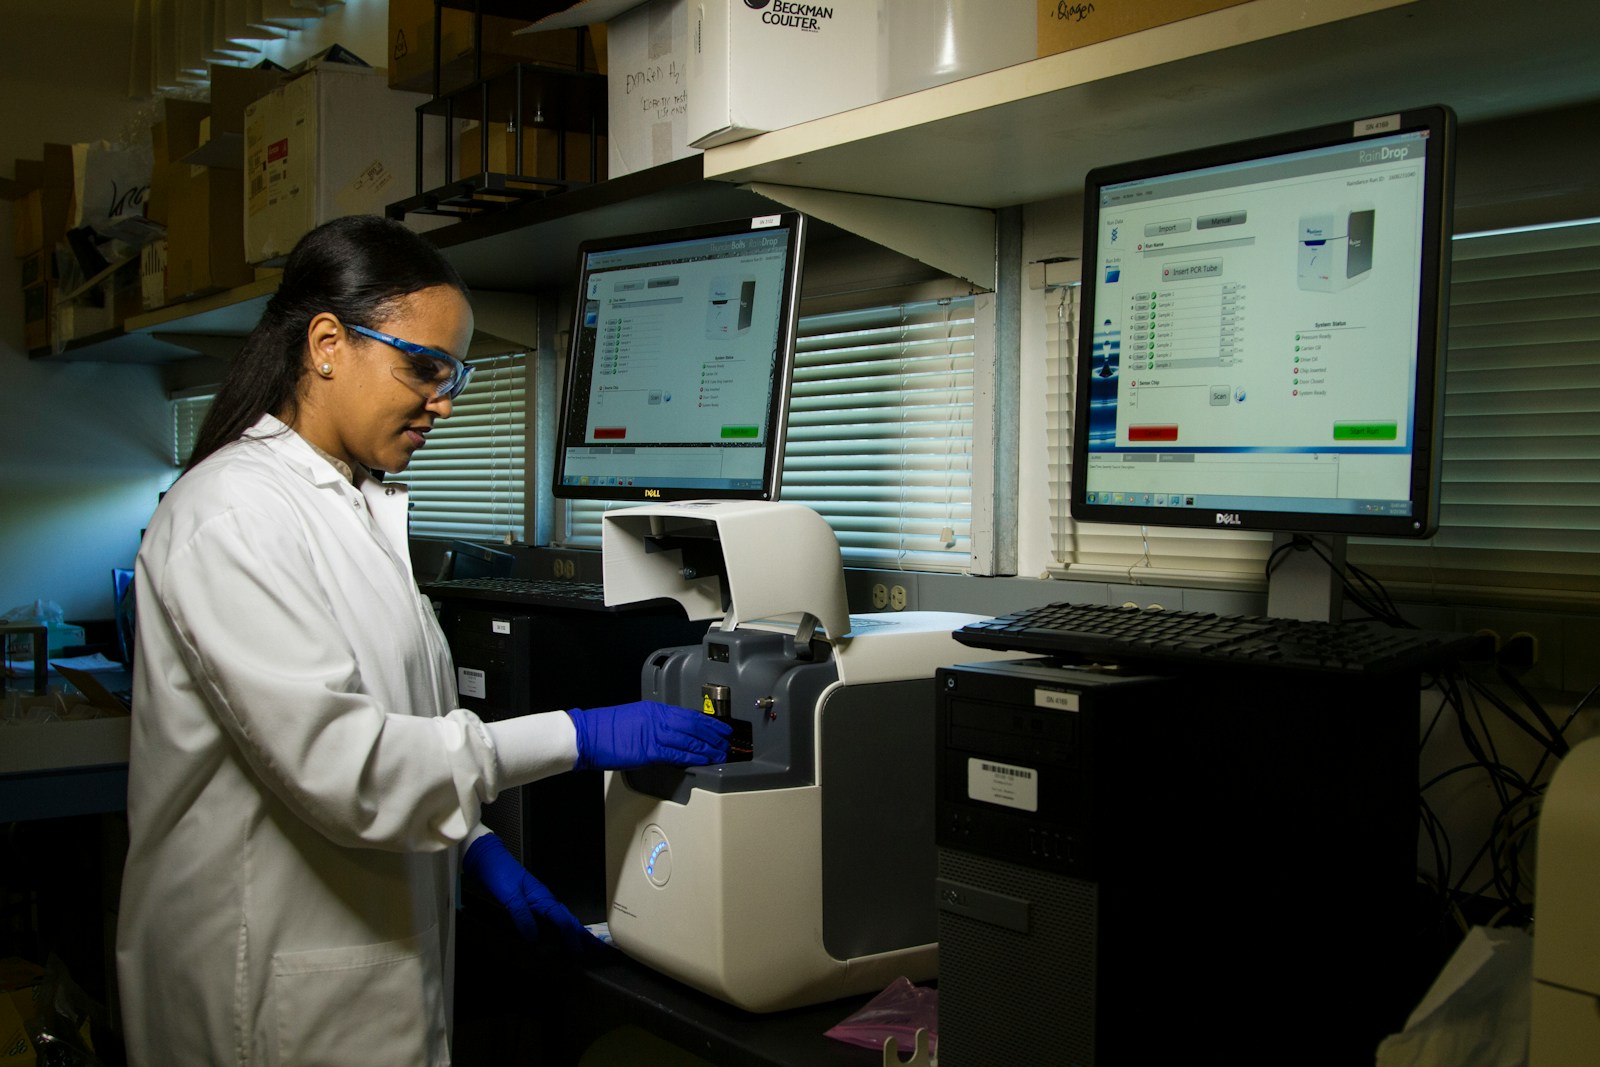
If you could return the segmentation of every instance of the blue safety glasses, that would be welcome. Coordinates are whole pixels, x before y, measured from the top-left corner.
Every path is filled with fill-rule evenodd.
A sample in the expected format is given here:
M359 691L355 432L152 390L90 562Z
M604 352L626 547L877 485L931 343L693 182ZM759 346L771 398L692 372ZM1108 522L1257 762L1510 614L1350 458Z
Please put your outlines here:
M475 368L438 349L411 342L355 324L346 324L347 328L364 336L391 346L405 355L415 377L415 384L429 393L433 399L443 398L453 400L462 392L471 378Z

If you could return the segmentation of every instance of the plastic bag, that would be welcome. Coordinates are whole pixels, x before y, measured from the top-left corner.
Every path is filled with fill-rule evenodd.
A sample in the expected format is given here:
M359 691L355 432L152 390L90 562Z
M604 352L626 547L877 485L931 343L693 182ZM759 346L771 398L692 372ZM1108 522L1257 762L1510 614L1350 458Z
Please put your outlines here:
M65 623L63 609L57 602L41 599L12 608L0 616L0 622L16 625L44 627L47 631L47 651L52 652L71 644L81 644L83 640L83 628ZM34 633L13 632L6 634L6 655L17 660L29 660L33 654Z
M69 976L62 961L52 954L47 962L34 1017L26 1022L26 1030L34 1047L39 1067L106 1067L106 1063L95 1051L95 1038L105 1041L111 1037L108 1012L83 992Z
M63 625L65 612L57 602L38 599L32 602L12 608L0 616L0 622L18 625L36 625L48 628ZM33 634L11 633L6 635L8 655L25 659L32 655Z
M1524 1067L1527 1061L1531 1007L1532 937L1523 930L1472 927L1400 1033L1386 1037L1377 1050L1376 1067Z
M826 1036L848 1043L879 1050L884 1048L886 1038L893 1037L900 1049L915 1049L915 1035L919 1029L927 1031L930 1056L937 1056L937 1030L938 994L936 989L915 986L906 977L899 977L859 1010L826 1032Z

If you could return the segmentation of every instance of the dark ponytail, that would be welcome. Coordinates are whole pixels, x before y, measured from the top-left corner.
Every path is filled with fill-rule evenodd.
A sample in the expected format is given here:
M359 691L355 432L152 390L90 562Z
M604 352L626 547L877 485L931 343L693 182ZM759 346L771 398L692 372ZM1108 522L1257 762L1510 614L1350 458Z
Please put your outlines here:
M429 240L396 221L370 214L333 219L302 236L286 261L279 287L234 360L201 427L186 471L241 435L267 413L285 413L291 422L297 405L300 378L306 371L307 332L312 319L321 312L333 313L342 323L375 327L391 315L399 301L416 292L443 285L468 293L458 274Z

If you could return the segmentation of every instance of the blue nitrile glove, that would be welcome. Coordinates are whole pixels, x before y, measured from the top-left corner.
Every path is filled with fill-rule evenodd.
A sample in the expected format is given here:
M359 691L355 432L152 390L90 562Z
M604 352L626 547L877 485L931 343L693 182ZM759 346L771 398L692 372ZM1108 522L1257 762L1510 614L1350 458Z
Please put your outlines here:
M506 908L519 931L529 942L538 942L544 927L552 928L570 951L576 954L602 944L551 892L545 885L527 871L494 833L485 833L468 846L462 861L463 869L471 873L490 894Z
M688 766L722 762L727 758L731 725L711 715L655 701L640 701L617 706L592 709L572 709L567 712L576 726L578 757L574 769L624 770L656 763Z

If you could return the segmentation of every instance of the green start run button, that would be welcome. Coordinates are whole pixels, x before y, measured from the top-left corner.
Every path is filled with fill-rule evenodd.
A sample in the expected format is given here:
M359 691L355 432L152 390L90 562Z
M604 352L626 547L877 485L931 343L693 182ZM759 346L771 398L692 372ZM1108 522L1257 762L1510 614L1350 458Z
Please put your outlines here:
M1334 426L1334 440L1339 441L1391 441L1397 439L1399 425L1395 422L1336 422Z
M758 426L750 425L729 425L721 427L721 439L748 439L753 440L759 438L760 430Z

